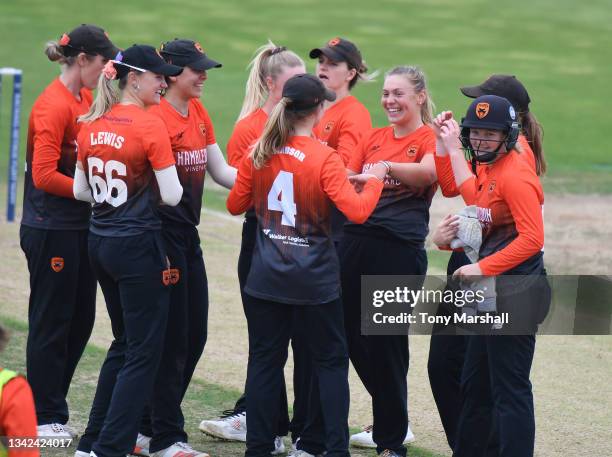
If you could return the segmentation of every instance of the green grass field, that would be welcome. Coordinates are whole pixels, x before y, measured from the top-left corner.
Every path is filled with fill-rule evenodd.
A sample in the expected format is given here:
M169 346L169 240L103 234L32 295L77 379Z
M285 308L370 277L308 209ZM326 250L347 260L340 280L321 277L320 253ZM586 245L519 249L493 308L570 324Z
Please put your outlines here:
M115 1L65 0L58 2L43 0L20 0L0 3L0 29L4 38L0 51L0 66L12 66L24 69L24 96L22 123L24 145L29 109L36 96L58 72L58 66L47 61L42 51L46 40L57 38L80 22L91 22L103 26L118 46L126 47L136 42L154 44L176 37L187 37L199 40L210 55L224 63L223 69L210 71L203 98L212 116L220 145L226 143L241 104L246 76L245 68L255 49L269 38L294 50L306 59L308 50L337 35L345 36L358 44L370 68L385 71L397 64L420 64L428 75L431 92L439 110L448 108L463 113L469 101L458 92L458 86L479 83L492 72L517 74L528 88L532 99L532 109L545 128L545 146L551 170L544 184L551 191L612 193L612 159L606 139L609 120L606 97L612 49L602 38L612 33L612 11L609 0L594 0L578 5L575 0L519 0L503 3L480 0L434 0L426 2L398 0L335 2L331 4L322 0L282 1L277 0L206 2L191 0L141 1L121 2ZM358 87L355 92L370 110L376 126L386 123L378 103L382 81L380 76L376 82ZM1 129L0 180L5 180L9 85L5 83ZM314 70L314 62L308 61L309 69Z

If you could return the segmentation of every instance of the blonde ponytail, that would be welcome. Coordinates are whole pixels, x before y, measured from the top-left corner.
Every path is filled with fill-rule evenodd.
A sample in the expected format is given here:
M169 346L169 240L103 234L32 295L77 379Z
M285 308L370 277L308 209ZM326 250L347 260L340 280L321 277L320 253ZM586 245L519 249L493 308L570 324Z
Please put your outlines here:
M257 49L255 56L249 65L250 70L246 85L245 95L243 103L238 119L239 120L247 116L262 106L265 102L268 96L268 88L266 82L267 77L274 79L280 74L285 67L293 68L299 66L305 66L304 62L298 55L284 47L279 47L270 41L267 44Z
M114 105L118 103L120 99L119 94L113 83L113 80L107 78L103 72L99 78L96 96L88 112L78 118L78 122L92 122L98 119L108 112L112 107ZM122 88L125 84L125 77L119 81L119 87Z
M425 93L426 98L425 102L421 106L421 119L424 124L432 124L434 116L435 106L427 88L427 84L425 75L422 69L418 66L398 66L386 73L385 78L394 75L399 75L405 77L411 84L417 94L423 92Z
M287 98L282 98L272 111L263 131L262 135L255 145L253 152L253 162L256 169L261 169L269 159L271 155L285 145L290 135L292 125L291 125L287 115L288 114L286 109L287 105L291 100Z

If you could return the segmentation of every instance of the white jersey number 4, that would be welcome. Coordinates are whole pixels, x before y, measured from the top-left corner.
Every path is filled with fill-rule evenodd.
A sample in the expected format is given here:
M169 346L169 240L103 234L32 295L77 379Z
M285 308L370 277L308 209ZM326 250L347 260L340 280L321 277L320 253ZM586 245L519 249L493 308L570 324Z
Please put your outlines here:
M126 202L128 195L127 184L122 180L117 177L126 177L126 165L118 161L110 160L106 164L100 159L96 157L90 157L87 159L89 171L89 181L92 191L94 200L98 203L106 202L115 207L117 207ZM94 173L104 173L104 177L97 174Z
M295 227L295 217L297 213L297 207L294 200L294 196L293 173L284 171L280 171L276 177L268 194L268 210L273 211L278 211L282 212L282 225Z

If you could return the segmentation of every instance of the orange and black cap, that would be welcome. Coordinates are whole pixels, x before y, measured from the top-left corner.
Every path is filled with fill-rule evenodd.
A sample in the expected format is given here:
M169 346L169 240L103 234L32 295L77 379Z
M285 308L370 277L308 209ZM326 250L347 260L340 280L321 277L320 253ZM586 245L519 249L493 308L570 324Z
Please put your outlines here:
M355 68L359 73L366 71L361 54L355 44L350 41L340 37L336 37L328 41L326 45L318 48L312 49L309 54L310 58L318 58L323 55L336 62L346 62L349 68Z
M494 95L505 98L514 106L518 112L528 112L529 108L530 98L526 89L523 85L514 75L494 74L478 86L467 86L459 88L463 94L471 98L476 98L485 95Z
M160 52L164 59L171 64L183 67L187 66L194 70L201 71L205 71L214 68L221 68L222 64L208 57L201 45L197 42L190 40L174 38L174 40L161 44Z
M314 108L325 100L330 101L334 101L336 97L335 93L327 89L323 84L319 78L311 74L301 74L292 77L285 82L283 89L282 96L291 100L286 109L290 111L302 111Z
M94 25L86 24L82 24L71 31L68 34L64 33L58 42L62 48L63 54L67 57L75 56L82 52L92 55L101 55L107 59L113 59L120 50L110 40L107 33L101 28Z

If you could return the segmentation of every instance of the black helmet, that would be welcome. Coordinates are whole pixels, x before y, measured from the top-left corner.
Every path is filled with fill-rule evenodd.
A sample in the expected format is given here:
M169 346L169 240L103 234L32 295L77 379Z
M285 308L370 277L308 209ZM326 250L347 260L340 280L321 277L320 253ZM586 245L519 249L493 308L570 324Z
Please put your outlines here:
M518 139L519 131L520 131L515 109L507 99L494 95L485 95L477 98L472 102L467 111L466 116L462 119L461 126L461 142L471 158L472 162L489 163L496 159L500 147L505 143L507 152L514 148ZM504 132L506 136L505 140L501 141L498 146L494 151L483 153L473 147L470 140L470 128L497 130Z

